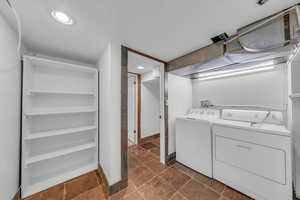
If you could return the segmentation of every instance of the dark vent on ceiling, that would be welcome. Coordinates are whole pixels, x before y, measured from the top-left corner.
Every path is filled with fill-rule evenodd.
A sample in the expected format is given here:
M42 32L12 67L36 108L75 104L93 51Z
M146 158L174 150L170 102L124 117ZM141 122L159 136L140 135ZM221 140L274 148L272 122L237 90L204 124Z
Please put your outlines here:
M257 3L259 5L263 5L269 0L258 0Z
M221 41L226 42L228 39L229 38L227 33L223 33L219 35L215 37L214 37L210 39L214 42L212 43L217 43Z

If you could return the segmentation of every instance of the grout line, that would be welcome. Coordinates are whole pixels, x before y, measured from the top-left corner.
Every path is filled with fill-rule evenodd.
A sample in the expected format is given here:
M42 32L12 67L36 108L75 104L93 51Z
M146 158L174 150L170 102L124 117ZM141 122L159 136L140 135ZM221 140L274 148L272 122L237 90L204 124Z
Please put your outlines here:
M177 189L174 187L176 186L174 186L162 177L161 176L164 172L172 168L173 167L169 167L165 170L161 172L163 173L161 173L157 176L162 179L164 181L169 185L171 186L171 189L172 187L175 191L175 193L178 191L186 184L192 179L189 177L190 179L184 184Z
M161 179L169 185L174 189L176 194L176 189L170 184L162 178L159 176L162 174L167 170L170 169L170 166L163 164L166 168L160 172L158 173L153 170L144 163L149 162L147 161L142 162L135 154L134 156L138 161L141 164L136 167L144 167L150 171L154 176L150 179L141 185L140 186L136 186L135 183L133 183L136 189L136 190L140 196L144 199L143 195L141 194L140 189L145 185L149 183L154 179L157 177ZM152 152L151 151L150 149L146 149L140 146L140 145L136 145L141 148L142 148L142 152L144 150L146 151L141 153L148 153L152 154L155 158L154 158L148 161L156 161L154 160L161 157L159 156L158 156ZM160 160L157 161L160 163ZM129 179L131 178L129 177L128 177Z
M192 176L188 175L187 173L182 170L174 168L174 165L171 165L161 164L165 166L165 169L158 173L156 172L146 165L146 162L149 162L147 161L142 162L135 156L138 161L140 162L140 166L143 167L144 167L154 174L154 176L150 179L138 187L133 183L138 193L144 200L144 198L140 190L143 186L151 182L152 180L156 178L160 178L164 183L168 185L174 190L174 194L168 199L172 199L171 198L178 193L183 196L185 200L187 200L187 199L180 191L180 189L190 182L192 180ZM189 177L189 179L187 182L177 189L170 183L162 177L160 176L163 174L168 170L170 169L172 168L179 171L185 175ZM155 158L160 158L160 156L158 156L152 152L151 151L150 149L144 149L144 148L142 149L146 151L145 152L149 153L155 156ZM149 161L155 161L156 159L155 160L154 158ZM159 159L158 162L160 163Z
M180 194L184 199L182 200L189 200L178 190L169 198L172 199L176 194Z
M193 178L197 172L189 168L184 166L185 165L179 164L177 161L175 164L174 164L171 166L180 171L191 178ZM177 162L178 165L179 165L183 167L188 169L189 170L193 172L193 175L187 174L189 173L180 168L176 168L175 166Z
M195 178L195 175L191 176L189 175L181 169L177 169L188 176L195 181L203 185L207 188L208 188L213 191L220 195L221 197L225 189L226 185L220 182L220 184L222 184L224 186L222 191L220 192L215 189L209 185L204 183L200 181ZM203 176L206 176L198 172L194 171L193 170L186 167L188 169L193 171L193 173L199 174ZM206 178L208 178L210 182L215 181L219 182L219 181L209 177ZM185 167L184 165L183 167Z
M143 200L146 200L139 190L137 190L137 193L141 196Z
M152 173L155 175L153 177L138 187L136 187L138 191L142 186L143 186L148 183L152 181L154 178L159 177L160 177L160 175L166 171L166 170L170 168L168 167L162 171L162 172L158 174L156 173ZM142 166L146 168L152 172L153 172L148 166L143 163L141 163L141 167Z
M219 192L207 184L202 182L198 180L193 177L192 179L198 183L199 183L205 187L205 188L209 189L214 192L218 194L218 196L219 194L221 198L223 195L222 194L225 189L225 187L226 185L222 183L220 183L224 185L224 186L222 191L220 192ZM213 181L213 179L209 178L212 179L208 181Z
M67 199L66 198L66 186L64 182L63 184L63 200Z
M188 199L184 194L180 192L180 188L181 189L187 185L188 183L192 181L192 178L189 180L178 189L178 193L179 191L181 195L182 194L183 197L187 199Z
M155 174L159 175L163 173L165 171L170 168L170 167L164 164L160 163L160 161L158 161L159 163L160 164L166 167L160 172L156 172L149 167L145 164L147 162L143 163L141 164L143 165ZM150 160L146 162L155 161L157 160L154 159Z

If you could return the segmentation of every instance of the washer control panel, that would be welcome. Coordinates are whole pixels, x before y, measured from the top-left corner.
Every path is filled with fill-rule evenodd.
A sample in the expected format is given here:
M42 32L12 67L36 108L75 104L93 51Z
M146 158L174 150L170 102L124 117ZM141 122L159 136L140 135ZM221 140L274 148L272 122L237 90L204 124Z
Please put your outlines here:
M191 109L187 115L188 118L202 119L205 118L212 118L216 119L220 118L220 111L216 109L202 108L198 109Z

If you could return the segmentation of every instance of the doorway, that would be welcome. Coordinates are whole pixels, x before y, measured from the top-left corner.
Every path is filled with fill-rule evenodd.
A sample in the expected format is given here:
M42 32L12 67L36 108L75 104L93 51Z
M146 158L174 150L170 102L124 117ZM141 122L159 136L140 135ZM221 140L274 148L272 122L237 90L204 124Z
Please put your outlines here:
M138 106L138 100L137 102L138 97L137 93L138 89L137 82L138 74L128 73L128 147L138 144L138 139L137 132L138 127L137 126L139 122L137 119L139 118L137 116L138 114L137 110Z
M167 91L165 85L167 75L165 72L166 66L165 62L129 48L122 46L122 98L121 103L122 107L121 118L122 140L121 153L122 157L121 162L121 169L122 181L130 185L130 177L128 177L129 170L135 163L131 153L138 149L145 153L144 155L140 155L140 160L149 161L154 159L157 164L165 164L168 160L168 133L168 128L167 107L166 103L167 99Z
M161 63L133 52L129 52L128 55L128 127L128 146L139 145L143 148L150 150L154 147L156 156L161 157L160 152L160 139L161 133L164 133L163 126L164 122L162 116L164 106L161 80L164 64Z

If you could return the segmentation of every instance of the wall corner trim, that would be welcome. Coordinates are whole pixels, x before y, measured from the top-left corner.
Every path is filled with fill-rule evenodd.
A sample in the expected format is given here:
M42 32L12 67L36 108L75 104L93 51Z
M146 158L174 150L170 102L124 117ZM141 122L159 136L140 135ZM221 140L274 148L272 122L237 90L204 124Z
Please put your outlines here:
M128 186L128 179L122 180L112 185L109 185L107 178L103 170L103 169L99 163L98 165L98 169L97 171L99 175L103 181L103 188L107 196L110 196L124 189Z
M21 196L21 188L19 188L19 189L15 195L13 196L12 200L21 200L22 199Z
M171 165L172 163L176 162L176 152L172 152L174 153L169 154L167 158L167 163L166 161L167 165Z

